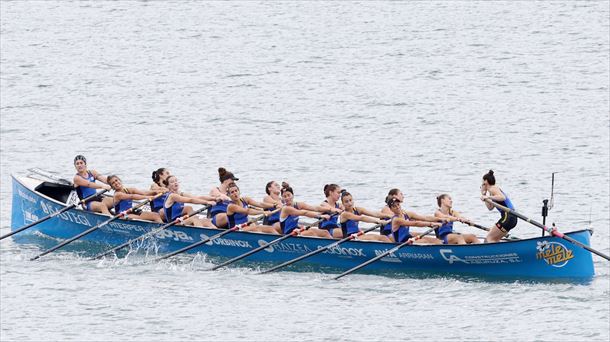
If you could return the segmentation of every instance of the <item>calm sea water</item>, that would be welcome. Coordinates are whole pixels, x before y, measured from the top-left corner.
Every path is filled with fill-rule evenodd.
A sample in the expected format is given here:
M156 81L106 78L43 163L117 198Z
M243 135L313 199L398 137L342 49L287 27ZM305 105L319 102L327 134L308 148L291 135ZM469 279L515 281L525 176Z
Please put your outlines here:
M6 233L10 225L10 174L20 174L30 167L44 167L71 178L74 154L85 153L91 167L105 173L118 173L129 186L148 187L151 170L167 166L180 178L184 191L204 193L217 182L216 168L223 165L238 175L243 193L262 199L264 184L271 179L291 181L300 199L314 204L322 200L323 184L337 182L354 194L358 205L378 209L388 188L400 187L407 196L407 207L422 213L433 213L437 194L451 192L455 207L479 223L490 224L498 218L478 201L479 178L491 168L520 211L539 220L541 200L550 196L550 174L556 171L555 204L548 219L564 231L593 227L592 247L610 253L609 60L609 5L607 1L433 2L134 2L1 1L0 41L0 155L0 232ZM8 239L0 243L0 340L516 340L608 340L610 327L610 263L594 257L597 276L590 284L507 282L497 283L455 278L393 278L358 274L336 283L323 274L283 272L259 277L245 267L210 273L201 270L211 265L201 256L168 263L137 265L135 261L89 262L68 253L56 253L40 262L28 262L38 247L17 245ZM527 238L541 234L537 228L521 222L514 233Z

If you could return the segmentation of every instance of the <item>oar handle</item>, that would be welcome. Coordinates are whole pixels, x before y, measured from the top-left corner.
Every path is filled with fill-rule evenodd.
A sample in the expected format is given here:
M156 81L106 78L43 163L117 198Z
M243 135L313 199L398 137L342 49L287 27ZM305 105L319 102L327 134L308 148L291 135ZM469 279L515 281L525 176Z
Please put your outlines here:
M542 229L547 232L556 237L561 238L574 244L582 248L603 258L610 261L610 256L602 253L560 232L555 228L550 228L545 226L540 223L525 216L512 209L508 208L493 201L487 198L485 201L490 204L501 210L511 214L537 227Z

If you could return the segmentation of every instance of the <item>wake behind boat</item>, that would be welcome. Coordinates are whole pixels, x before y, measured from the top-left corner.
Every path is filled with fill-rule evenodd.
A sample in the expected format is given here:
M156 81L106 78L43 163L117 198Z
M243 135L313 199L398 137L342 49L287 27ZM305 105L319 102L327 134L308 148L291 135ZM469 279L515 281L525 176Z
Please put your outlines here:
M591 252L553 236L507 241L506 242L465 245L408 245L385 256L361 270L366 273L403 274L428 273L448 275L460 275L507 279L563 279L586 280L595 276ZM70 204L73 187L60 181L45 181L32 176L12 176L12 216L11 227L15 230L65 208ZM389 251L399 244L371 241L346 241L293 265L291 269L342 271L355 267ZM35 225L23 233L13 237L16 242L40 242L40 239L31 239L33 234L61 240L72 238L107 220L108 216L74 208L70 208L56 217ZM73 244L72 248L91 256L103 249L124 243L162 226L158 223L136 220L117 219L82 237L83 244ZM204 253L216 260L224 260L238 256L275 240L278 236L256 232L230 231L223 236L191 249L187 253ZM332 244L337 240L312 237L292 236L244 259L249 262L277 264L285 262ZM170 253L202 240L207 239L226 230L176 225L154 235L154 242L159 252ZM591 230L579 230L564 234L589 247Z

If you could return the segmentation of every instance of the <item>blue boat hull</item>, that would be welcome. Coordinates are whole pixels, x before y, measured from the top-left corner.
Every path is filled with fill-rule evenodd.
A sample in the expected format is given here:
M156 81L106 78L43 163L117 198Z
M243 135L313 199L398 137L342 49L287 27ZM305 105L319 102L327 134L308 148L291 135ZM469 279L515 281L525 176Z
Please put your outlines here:
M410 274L426 273L477 276L486 278L519 279L567 279L586 280L595 276L591 253L564 240L553 237L540 237L509 242L474 245L414 245L408 246L362 269L363 272L405 273ZM29 243L33 241L46 247L54 245L60 240L72 237L95 225L105 221L109 217L77 209L73 209L13 236L15 242ZM358 265L392 248L394 244L364 241L351 241L295 264L296 269L342 271ZM116 220L64 248L90 255L137 237L160 226L158 224L136 220ZM64 208L65 204L35 191L32 185L26 187L24 180L13 177L12 219L11 226L14 230ZM260 233L234 232L192 250L188 253L204 253L213 258L225 259L240 255L279 237ZM299 237L293 237L248 257L245 262L280 263L294 258L336 241L330 239ZM175 226L158 234L150 243L155 245L160 254L176 250L222 231L215 229ZM566 234L586 245L590 244L590 233L587 229Z

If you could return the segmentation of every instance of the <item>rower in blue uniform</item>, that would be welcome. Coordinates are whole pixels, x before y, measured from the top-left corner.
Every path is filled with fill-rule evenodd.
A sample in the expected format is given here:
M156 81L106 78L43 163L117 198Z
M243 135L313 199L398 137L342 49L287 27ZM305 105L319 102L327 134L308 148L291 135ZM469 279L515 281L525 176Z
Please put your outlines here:
M382 221L381 218L391 218L392 215L379 212L374 212L361 207L355 207L353 197L349 192L342 190L341 193L341 201L345 210L340 215L340 221L343 238L353 234L360 233L359 222L364 222L382 224L391 224L391 221ZM360 240L371 240L385 242L392 242L387 236L375 234L365 234L357 237Z
M277 209L283 207L283 204L281 200L281 189L279 184L275 181L271 181L266 184L265 191L267 195L263 198L263 202L276 205ZM263 223L265 225L269 225L274 227L278 233L282 232L279 222L280 215L280 211L276 211L275 213L270 216L264 218ZM274 209L269 208L264 210L271 211Z
M338 203L341 193L341 188L336 184L326 184L323 189L326 198L320 206L326 208L327 213L341 213L343 210L342 206ZM323 220L319 225L319 229L327 230L330 236L334 238L342 238L342 232L339 225L338 216L333 216L327 220Z
M118 214L132 208L133 204L133 200L153 200L155 195L164 190L150 191L146 191L134 188L128 188L124 186L120 178L116 175L112 175L107 177L108 182L114 191L113 201L115 214ZM128 218L133 219L141 219L161 223L163 222L159 214L155 212L138 211L138 212L129 213Z
M320 206L315 207L303 202L294 202L294 192L288 183L284 182L282 185L281 194L284 205L281 210L279 220L282 231L282 234L290 234L296 229L302 229L303 227L299 225L299 217L304 216L321 220L328 220L331 216L321 213L326 211L326 208ZM299 233L303 236L329 237L328 231L312 227L307 230Z
M251 205L263 208L273 208L274 205L258 202L253 200L249 197L242 197L239 188L235 183L230 183L228 189L228 193L231 200L227 207L226 216L225 214L227 228L232 228L238 225L248 222L248 215L261 215L268 216L272 214L272 212L251 208L248 206ZM242 228L243 231L260 232L271 234L278 234L276 230L273 227L265 225L257 225L255 222ZM220 224L225 223L219 221ZM219 217L220 220L223 217Z
M419 220L414 218L401 208L401 201L398 199L393 197L389 197L386 203L392 211L394 215L392 219L392 234L391 236L394 242L401 243L406 241L414 236L411 234L410 227L433 227L437 228L441 226L441 223L436 222L436 217L429 221ZM433 244L439 244L442 242L435 238L429 237L423 237L418 240L418 243ZM418 215L416 216L420 217L422 216Z
M112 188L109 185L96 183L96 179L103 183L107 183L107 178L94 170L88 170L86 158L82 155L77 155L74 159L74 165L77 172L73 180L76 190L78 196L81 200L95 194L97 189L104 189L109 190ZM113 206L112 198L99 196L98 198L89 201L84 205L84 209L95 212L99 212L110 216L109 208Z
M490 171L483 176L483 182L481 186L481 199L490 211L496 208L491 204L484 201L488 199L501 205L514 210L515 208L508 196L496 185L496 181L493 170L488 170ZM500 219L497 222L490 230L485 239L485 242L496 242L501 241L502 238L508 234L508 232L516 226L518 220L516 216L508 213L500 209L498 209L501 215Z
M164 222L169 223L179 217L192 214L194 211L191 206L185 206L184 203L201 204L213 205L216 203L215 198L208 196L194 196L180 191L178 179L171 174L163 183L170 192L166 199L163 207L164 209ZM194 215L180 223L184 225L190 225L202 227L209 227L216 228L209 219L200 218L196 215Z
M233 173L228 171L221 166L218 170L220 185L211 189L209 195L214 197L218 197L222 200L208 210L208 218L210 218L215 226L225 228L228 222L226 217L227 207L231 201L227 193L229 185L240 179L235 177Z
M170 171L166 168L160 168L152 172L152 178L153 182L150 187L150 190L155 191L160 191L165 193L161 196L154 199L150 204L151 211L159 214L162 219L164 218L164 210L160 210L162 209L168 194L168 189L164 186L163 182L170 176Z
M457 221L468 224L472 224L471 221L464 217L452 208L452 198L447 194L442 194L437 197L437 202L438 208L434 215L437 217L447 220L440 228L435 231L438 238L445 244L466 244L479 243L478 238L473 234L464 234L453 231L453 225L454 221Z

